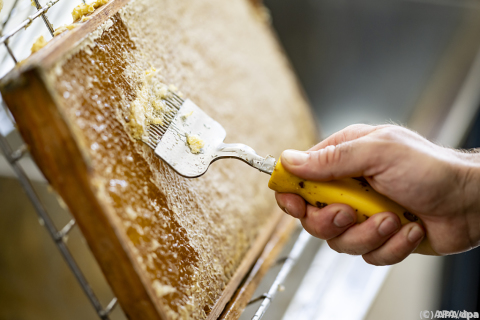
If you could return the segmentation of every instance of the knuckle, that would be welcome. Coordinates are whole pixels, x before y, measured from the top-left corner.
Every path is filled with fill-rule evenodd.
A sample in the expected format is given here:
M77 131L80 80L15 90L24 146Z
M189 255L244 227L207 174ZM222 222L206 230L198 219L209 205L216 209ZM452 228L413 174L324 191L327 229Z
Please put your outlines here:
M404 260L407 257L392 251L391 253L385 256L382 260L382 265L392 265L400 262Z
M384 140L388 142L398 141L399 137L401 136L403 132L403 128L398 126L390 125L388 126L383 128L377 132L378 136L383 140Z
M334 241L331 243L335 246L334 250L341 253L345 253L351 255L360 255L364 254L369 251L368 250L364 245L356 243L353 244L348 242L343 241L342 243L339 243L339 241Z
M306 217L301 219L302 227L313 236L325 240L332 238L328 229L328 225L325 225L321 219L319 221L318 217L322 217L316 213L321 209L315 208L311 209L307 209Z
M317 151L310 153L310 159L312 162L312 164L318 167L324 167L333 166L341 162L344 153L348 153L350 149L349 146L350 144L347 142L335 146L331 145Z
M343 130L346 131L353 131L353 132L361 130L361 129L373 127L373 126L365 124L353 124L348 126Z
M365 262L372 265L379 266L384 266L393 264L397 263L394 261L389 259L389 258L382 254L376 254L373 252L362 256Z
M362 254L362 257L366 263L372 265L376 266L380 266L382 265L378 263L372 256L368 254L364 254L363 256Z
M327 243L331 249L337 252L338 253L345 253L338 245L336 241L334 240L328 240Z

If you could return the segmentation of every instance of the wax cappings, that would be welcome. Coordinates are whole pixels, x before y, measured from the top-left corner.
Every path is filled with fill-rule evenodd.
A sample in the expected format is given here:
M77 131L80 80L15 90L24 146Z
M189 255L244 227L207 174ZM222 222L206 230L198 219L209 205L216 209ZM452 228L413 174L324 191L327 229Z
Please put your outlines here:
M117 14L85 39L51 71L50 75L65 113L92 167L92 181L98 196L120 219L138 264L148 277L152 290L170 319L202 319L206 318L261 229L266 224L275 204L273 196L266 186L269 177L235 160L223 160L213 165L205 176L195 179L183 179L156 157L151 149L135 138L130 126L132 106L151 83L176 84L183 93L226 127L230 140L247 143L262 153L278 155L287 146L304 148L312 143L313 127L306 119L308 112L292 77L288 75L288 68L278 54L268 31L258 27L258 21L248 10L249 4L242 0L225 4L221 1L170 1L132 0ZM230 26L238 35L233 43L231 38L218 39L218 35L206 33L202 28L216 31L218 24L237 23L230 15L243 19L240 30ZM218 9L223 10L214 21L184 16L185 8L191 8L191 13ZM260 136L251 128L267 127L271 121L285 124L283 130L265 129ZM292 118L303 119L302 130L290 122ZM257 40L256 53L244 44ZM154 67L155 71L151 79L145 82L146 73ZM257 117L259 109L254 106L261 106L268 117ZM264 90L257 92L251 89L263 86ZM225 57L215 62L217 56ZM288 108L295 103L298 108ZM280 107L284 112L275 112ZM235 54L225 55L234 50Z

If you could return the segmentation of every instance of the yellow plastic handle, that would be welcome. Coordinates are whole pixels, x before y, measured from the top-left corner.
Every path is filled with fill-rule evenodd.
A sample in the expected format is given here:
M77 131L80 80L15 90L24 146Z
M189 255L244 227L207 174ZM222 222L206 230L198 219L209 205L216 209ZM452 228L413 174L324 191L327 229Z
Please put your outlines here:
M279 159L269 181L268 187L276 192L298 194L310 204L317 207L321 208L334 203L341 203L349 205L357 212L357 223L363 222L376 213L385 212L392 212L398 215L401 221L402 225L412 222L416 222L423 224L416 216L395 202L374 190L365 180L349 178L326 182L310 181L302 179L285 170ZM436 254L424 238L417 251L426 254Z

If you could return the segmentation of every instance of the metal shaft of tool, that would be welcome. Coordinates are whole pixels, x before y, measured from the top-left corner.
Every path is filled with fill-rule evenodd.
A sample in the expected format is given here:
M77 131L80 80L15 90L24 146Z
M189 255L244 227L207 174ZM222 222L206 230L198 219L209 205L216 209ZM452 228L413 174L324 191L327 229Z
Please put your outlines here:
M257 320L261 319L282 285L300 256L303 252L311 237L305 230L302 230L292 249L289 254L284 263L274 282L267 293L262 296L263 300L260 306L251 320Z

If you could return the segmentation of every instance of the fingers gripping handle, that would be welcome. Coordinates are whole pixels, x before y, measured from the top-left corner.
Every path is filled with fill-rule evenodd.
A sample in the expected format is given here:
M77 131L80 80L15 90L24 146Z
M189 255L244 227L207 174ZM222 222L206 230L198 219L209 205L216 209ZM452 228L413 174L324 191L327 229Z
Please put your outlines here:
M285 170L279 159L272 174L268 184L269 188L275 191L283 193L293 193L299 195L312 205L321 208L334 203L341 203L349 205L357 212L357 223L363 222L376 213L385 212L392 212L398 215L401 221L402 225L412 222L422 223L417 217L395 202L377 192L365 181L349 178L327 182L311 181L305 180L298 177ZM417 249L417 252L427 254L436 254L433 250L425 237Z

